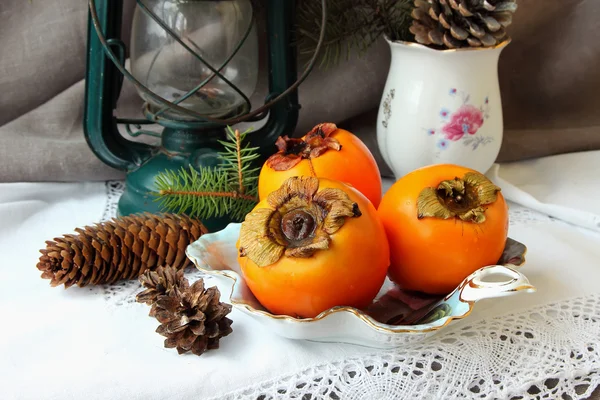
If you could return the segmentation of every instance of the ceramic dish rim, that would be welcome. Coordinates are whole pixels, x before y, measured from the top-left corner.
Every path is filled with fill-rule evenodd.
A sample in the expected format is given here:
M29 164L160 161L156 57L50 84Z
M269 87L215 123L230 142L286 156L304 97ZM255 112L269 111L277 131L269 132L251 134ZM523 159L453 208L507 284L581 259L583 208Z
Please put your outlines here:
M371 328L388 333L427 333L441 329L448 325L455 320L463 319L471 314L476 301L472 300L464 300L459 296L458 300L468 305L468 309L463 314L454 316L445 316L435 321L426 324L412 325L408 325L400 327L379 322L374 319L362 311L356 308L348 306L336 306L323 311L313 318L297 318L287 315L276 315L264 310L259 310L246 303L235 300L233 296L236 289L236 285L240 286L238 280L243 278L236 272L231 270L216 270L205 268L199 266L196 257L190 255L189 250L193 243L186 248L185 253L199 271L212 275L219 275L233 280L233 284L229 296L229 300L234 306L243 308L245 312L252 314L257 314L278 321L285 321L293 324L300 323L308 323L320 321L331 315L338 313L349 313L357 317ZM511 238L506 238L512 240L522 245L524 249L519 264L499 264L510 269L522 267L526 262L527 246L521 242L515 240ZM442 299L447 300L458 290L461 289L461 284ZM439 321L444 321L440 324L434 324ZM224 230L230 226L235 224L229 224ZM417 329L420 325L424 329ZM211 233L218 234L223 231ZM202 240L201 236L198 240ZM513 291L518 291L518 288Z

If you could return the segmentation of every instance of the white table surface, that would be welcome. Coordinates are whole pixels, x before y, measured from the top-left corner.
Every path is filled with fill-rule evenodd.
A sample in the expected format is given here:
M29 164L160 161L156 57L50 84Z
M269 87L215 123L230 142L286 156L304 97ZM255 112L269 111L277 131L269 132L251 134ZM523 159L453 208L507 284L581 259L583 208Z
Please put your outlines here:
M565 223L512 204L510 235L528 246L527 263L523 271L538 289L537 293L480 302L470 317L449 328L449 336L471 329L487 332L484 341L470 342L469 335L460 336L459 354L450 354L457 344L444 344L442 333L430 342L389 352L345 344L328 344L289 340L277 337L236 310L232 314L234 333L221 340L221 348L199 357L190 355L180 356L173 350L163 348L163 338L154 332L158 322L147 316L148 306L133 302L139 287L135 282L115 287L73 288L51 288L35 266L45 240L71 232L74 228L101 221L106 205L107 189L104 183L0 183L0 317L0 399L181 399L228 398L289 398L295 392L306 395L306 386L317 399L319 390L361 398L404 398L409 395L437 398L424 393L442 393L440 388L455 387L442 398L477 397L471 389L477 366L509 372L522 370L523 374L510 377L502 387L481 385L495 391L488 396L501 398L524 393L532 385L554 377L562 382L561 390L565 393L585 378L590 392L600 380L600 348L586 343L600 343L600 311L584 306L589 316L580 332L574 332L570 321L580 299L595 299L600 293L600 233ZM600 167L600 153L596 152L520 163L501 167L501 176L545 201L569 205L600 215ZM545 336L519 351L500 341L492 329L536 319L530 315L562 310L569 315L556 318L556 325L544 320L539 329ZM396 363L402 368L412 362L418 367L419 354L432 354L439 351L445 369L429 377L424 387L408 389L405 381L394 372L378 375L371 373L373 365ZM538 367L519 353L543 348L547 347ZM499 351L514 351L515 361L505 360L506 368L489 357ZM584 360L571 360L565 352L591 345ZM344 374L350 367L369 378L358 381L352 374ZM468 351L475 343L491 343L473 354ZM576 180L565 168L577 169ZM508 347L503 350L494 349L498 343ZM472 365L474 370L465 370L464 365ZM326 379L316 383L319 376Z

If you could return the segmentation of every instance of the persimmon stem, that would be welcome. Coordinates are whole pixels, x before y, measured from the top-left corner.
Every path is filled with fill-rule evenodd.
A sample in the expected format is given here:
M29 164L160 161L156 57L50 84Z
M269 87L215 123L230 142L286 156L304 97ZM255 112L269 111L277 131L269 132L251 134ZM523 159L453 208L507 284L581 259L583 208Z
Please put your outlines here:
M282 216L281 227L282 233L291 243L303 241L312 236L317 225L315 217L308 211L301 209L296 209Z
M221 197L238 198L251 201L259 201L256 197L236 192L209 192L187 191L163 190L159 190L159 195L188 195L200 197Z

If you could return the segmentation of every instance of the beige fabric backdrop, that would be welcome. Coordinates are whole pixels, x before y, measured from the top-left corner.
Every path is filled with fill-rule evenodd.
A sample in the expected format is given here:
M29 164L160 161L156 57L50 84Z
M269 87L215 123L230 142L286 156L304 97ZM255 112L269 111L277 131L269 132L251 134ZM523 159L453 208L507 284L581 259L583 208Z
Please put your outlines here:
M82 136L82 119L87 21L86 1L80 0L42 1L1 0L0 5L0 181L112 179L122 177L121 173L105 166L93 156ZM514 160L557 153L600 148L600 74L596 71L600 61L600 45L596 33L600 28L600 0L519 0L519 8L511 28L513 40L501 56L500 71L506 130L500 160ZM332 121L359 134L375 152L375 117L389 63L389 52L384 42L378 42L362 60L354 58L333 69L315 71L299 91L302 107L298 132L304 132L315 123L327 120ZM139 113L141 103L130 86L121 97L119 113L131 116ZM133 1L125 1L126 21L130 21ZM255 99L263 98L264 80Z

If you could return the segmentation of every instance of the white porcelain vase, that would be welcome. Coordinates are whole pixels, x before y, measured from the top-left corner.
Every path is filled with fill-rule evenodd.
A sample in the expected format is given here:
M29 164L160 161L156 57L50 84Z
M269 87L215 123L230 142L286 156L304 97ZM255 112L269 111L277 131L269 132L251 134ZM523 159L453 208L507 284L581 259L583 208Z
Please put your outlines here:
M449 163L462 165L485 173L495 161L500 149L503 133L503 119L497 69L500 52L510 41L504 42L493 48L476 48L445 50L437 50L415 43L388 41L391 49L391 64L378 114L377 127L378 145L384 159L397 179L417 168L433 164Z

